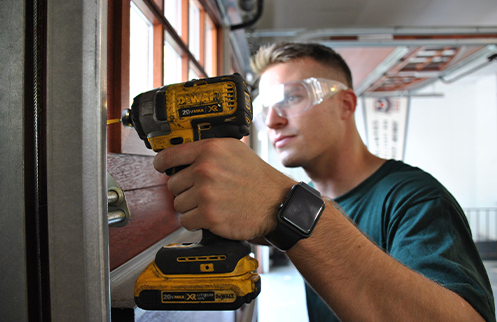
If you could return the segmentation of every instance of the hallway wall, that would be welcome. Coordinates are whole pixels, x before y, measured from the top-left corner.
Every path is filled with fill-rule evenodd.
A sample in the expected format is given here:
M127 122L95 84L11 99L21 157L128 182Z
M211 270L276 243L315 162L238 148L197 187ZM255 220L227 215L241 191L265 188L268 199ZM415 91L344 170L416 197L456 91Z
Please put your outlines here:
M437 82L422 91L426 93L444 93L444 98L412 98L406 145L405 162L418 166L431 173L448 188L460 203L463 208L474 207L497 207L497 201L497 136L497 73L481 76L470 76L450 85Z

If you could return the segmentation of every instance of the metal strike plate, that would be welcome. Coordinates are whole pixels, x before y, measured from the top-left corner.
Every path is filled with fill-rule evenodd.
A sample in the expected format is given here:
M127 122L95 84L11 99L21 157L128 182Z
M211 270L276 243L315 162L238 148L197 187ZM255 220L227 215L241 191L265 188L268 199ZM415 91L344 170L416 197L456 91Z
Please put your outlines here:
M130 217L130 213L127 204L125 196L123 191L116 182L111 175L107 172L108 210L108 223L109 227L122 227L126 225L129 221Z

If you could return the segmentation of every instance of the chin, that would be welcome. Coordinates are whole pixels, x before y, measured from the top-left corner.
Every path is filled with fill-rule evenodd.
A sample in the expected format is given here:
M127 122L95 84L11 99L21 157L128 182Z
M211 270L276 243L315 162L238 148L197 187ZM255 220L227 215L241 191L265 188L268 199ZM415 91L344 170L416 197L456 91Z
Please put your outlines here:
M293 168L300 167L301 165L301 163L296 160L296 159L288 157L283 157L285 156L280 155L280 160L283 166L289 168Z

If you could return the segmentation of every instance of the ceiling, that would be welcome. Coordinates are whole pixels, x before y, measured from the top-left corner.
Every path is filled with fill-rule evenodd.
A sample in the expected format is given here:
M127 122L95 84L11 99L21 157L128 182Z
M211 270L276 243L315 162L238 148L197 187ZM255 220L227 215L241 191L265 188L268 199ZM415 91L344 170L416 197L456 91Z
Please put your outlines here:
M247 28L230 32L231 39L237 44L234 49L241 62L241 69L250 75L249 58L260 46L268 43L284 41L318 42L333 48L342 55L351 67L356 93L367 95L383 95L387 93L406 94L420 89L440 78L447 83L483 67L497 66L497 0L423 0L411 1L389 0L251 0L218 0L218 4L223 7L226 21L231 25L257 18L257 4L262 2L262 13L255 23ZM252 11L243 11L241 5L253 5Z

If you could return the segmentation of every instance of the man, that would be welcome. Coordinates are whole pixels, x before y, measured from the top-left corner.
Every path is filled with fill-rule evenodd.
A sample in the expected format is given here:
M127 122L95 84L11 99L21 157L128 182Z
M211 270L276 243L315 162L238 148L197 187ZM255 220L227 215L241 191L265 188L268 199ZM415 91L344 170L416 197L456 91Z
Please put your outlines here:
M304 184L299 184L268 165L242 143L233 139L213 139L172 147L156 155L154 165L158 171L185 164L192 165L169 178L168 187L175 196L174 206L181 215L181 224L188 229L209 228L213 233L230 239L243 240L263 237L286 253L307 282L308 313L311 321L343 320L350 321L496 321L492 291L484 268L473 242L464 214L451 195L433 178L420 170L396 161L380 159L369 152L361 140L355 125L354 114L357 98L352 89L352 81L349 69L341 57L329 48L313 44L280 44L261 49L253 59L255 70L261 74L259 85L262 114L257 117L268 127L269 137L285 167L303 167L317 191ZM320 195L326 200L323 211Z

